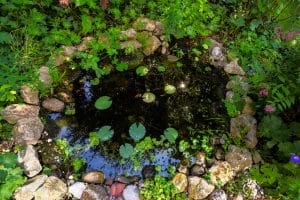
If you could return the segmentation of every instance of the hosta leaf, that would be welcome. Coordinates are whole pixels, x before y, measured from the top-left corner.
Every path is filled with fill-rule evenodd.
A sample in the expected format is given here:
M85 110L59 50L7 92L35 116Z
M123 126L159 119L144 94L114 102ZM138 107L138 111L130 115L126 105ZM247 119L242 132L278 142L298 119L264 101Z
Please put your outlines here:
M130 137L136 141L140 140L141 139L145 136L146 130L143 124L139 123L134 123L130 126L129 131L129 133Z
M172 128L168 128L164 131L164 135L166 138L170 143L174 143L178 136L178 133L176 129Z
M119 151L120 156L123 158L129 158L132 154L134 150L133 146L131 144L125 143L125 144L120 146Z
M110 97L108 96L103 96L99 98L98 98L96 102L95 103L95 107L100 110L103 110L107 109L112 105L112 101Z

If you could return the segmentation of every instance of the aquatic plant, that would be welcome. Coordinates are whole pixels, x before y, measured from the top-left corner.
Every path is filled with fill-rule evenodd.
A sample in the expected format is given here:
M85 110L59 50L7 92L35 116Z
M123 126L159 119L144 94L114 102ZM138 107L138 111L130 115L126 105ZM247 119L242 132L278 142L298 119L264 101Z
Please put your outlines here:
M174 143L178 136L178 133L176 129L169 127L171 128L167 128L164 132L164 134L165 138L169 141L167 142Z
M110 97L108 96L102 96L98 98L95 103L95 107L100 110L104 110L107 109L112 105L112 101Z
M131 138L135 141L139 141L141 139L145 136L146 130L143 124L141 123L134 123L130 126L129 130L129 134Z

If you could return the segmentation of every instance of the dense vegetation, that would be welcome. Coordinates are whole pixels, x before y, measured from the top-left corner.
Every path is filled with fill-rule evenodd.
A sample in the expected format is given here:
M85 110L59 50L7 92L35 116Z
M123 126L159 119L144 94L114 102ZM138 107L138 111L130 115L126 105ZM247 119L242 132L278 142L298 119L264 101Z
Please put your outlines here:
M251 90L245 91L239 86L233 88L234 93L233 101L224 101L229 117L235 117L240 113L244 103L244 97L248 94L254 101L256 115L259 125L259 143L257 148L264 161L260 166L254 167L250 170L251 176L261 184L268 195L281 199L295 199L300 197L300 166L290 161L290 156L300 154L300 70L299 66L300 60L300 0L251 0L247 1L235 0L194 0L149 1L143 0L74 0L70 1L38 0L0 0L0 110L9 104L22 101L18 93L21 86L27 83L41 90L41 96L47 96L51 87L55 87L63 80L65 71L79 69L89 70L93 75L92 84L101 84L101 77L106 76L115 71L125 72L128 68L127 64L120 61L118 55L124 52L130 54L133 50L129 47L122 51L119 40L120 31L128 29L137 18L143 16L160 21L165 25L164 32L168 41L184 38L193 43L188 51L201 59L203 63L207 62L208 39L212 38L224 44L227 49L229 58L239 58L239 63L246 73L246 78L251 85ZM25 179L20 173L20 168L16 167L16 159L12 153L0 153L0 193L9 196L19 185L23 184ZM58 69L55 64L55 57L62 52L62 46L78 45L85 36L95 36L89 44L90 51L86 52L79 52L72 58L67 59L66 69ZM157 195L156 184L160 182L163 188L167 188L163 195L176 195L168 184L160 178L156 177L154 181L147 182L151 190L142 192L151 199ZM42 84L38 79L37 69L44 65L50 67L53 81L50 87ZM0 117L0 137L2 141L7 140L11 137L11 125L6 123ZM113 133L107 128L91 134L92 144L97 145L104 134L108 141ZM145 145L139 150L125 144L122 151L125 158L129 157L128 150L135 155L146 150ZM147 138L141 141L148 140L147 144L152 148L164 142ZM85 162L77 159L74 164L76 173ZM208 138L201 138L203 150L211 151L205 142ZM105 109L110 106L108 102L99 102L97 107ZM131 137L139 140L145 136L136 135L131 129ZM172 144L172 135L167 132L166 139ZM191 148L192 144L182 144L181 149ZM183 51L177 48L177 56ZM136 73L144 74L143 68ZM234 139L237 145L244 145ZM108 42L102 41L105 36ZM137 124L135 129L140 128Z

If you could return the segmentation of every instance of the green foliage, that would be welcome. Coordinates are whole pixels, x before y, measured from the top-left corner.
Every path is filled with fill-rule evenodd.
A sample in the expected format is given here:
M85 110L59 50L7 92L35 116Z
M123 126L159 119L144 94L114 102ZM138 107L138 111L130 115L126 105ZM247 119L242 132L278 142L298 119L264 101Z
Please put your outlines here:
M143 66L139 66L136 70L136 74L140 76L145 76L149 71L149 69L147 67Z
M1 199L6 200L11 199L13 193L16 189L17 188L22 185L26 182L26 177L23 176L23 172L22 169L17 166L17 155L11 152L6 152L8 153L1 153L0 156L0 189Z
M164 135L166 138L170 143L174 143L178 136L178 133L176 129L172 128L168 128L164 131Z
M147 179L144 183L144 187L141 189L141 193L144 199L147 200L157 199L164 200L183 200L187 199L184 193L180 193L172 182L168 181L163 177L158 175L156 175L153 180Z
M145 136L146 130L143 124L139 123L134 123L130 126L129 131L129 133L130 137L136 141L139 141L140 140Z
M124 143L126 144L120 146L119 151L119 153L121 157L126 159L127 158L128 158L133 154L134 150L133 146L131 144L127 143Z
M86 160L81 158L75 158L74 160L73 158L71 165L72 163L73 168L75 173L80 171L86 163Z
M108 96L102 96L98 98L95 103L95 107L100 110L104 110L107 109L112 105L112 101L110 97Z

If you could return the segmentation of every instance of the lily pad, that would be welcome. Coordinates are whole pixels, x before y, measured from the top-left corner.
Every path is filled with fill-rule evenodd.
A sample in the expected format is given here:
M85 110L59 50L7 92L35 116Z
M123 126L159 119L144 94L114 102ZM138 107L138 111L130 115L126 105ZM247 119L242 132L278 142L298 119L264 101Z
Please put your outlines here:
M97 133L99 136L100 141L105 141L109 140L113 137L114 133L114 131L111 126L106 126L108 125L101 127L97 132Z
M143 66L139 66L136 70L136 74L140 76L145 76L149 71L149 69L147 67Z
M130 137L136 141L138 141L144 137L146 132L146 130L143 124L139 123L134 123L130 126L129 131L129 133Z
M145 92L142 97L144 102L146 103L150 103L154 102L156 98L154 94L150 92Z
M134 150L134 149L132 145L128 143L124 143L126 144L120 146L119 151L120 156L123 158L129 158L132 154Z
M108 96L101 96L101 97L97 99L95 103L95 107L100 110L104 110L109 108L112 104L112 101L110 97Z
M170 143L174 143L178 136L178 133L176 129L172 128L168 128L164 131L164 135L166 138Z

